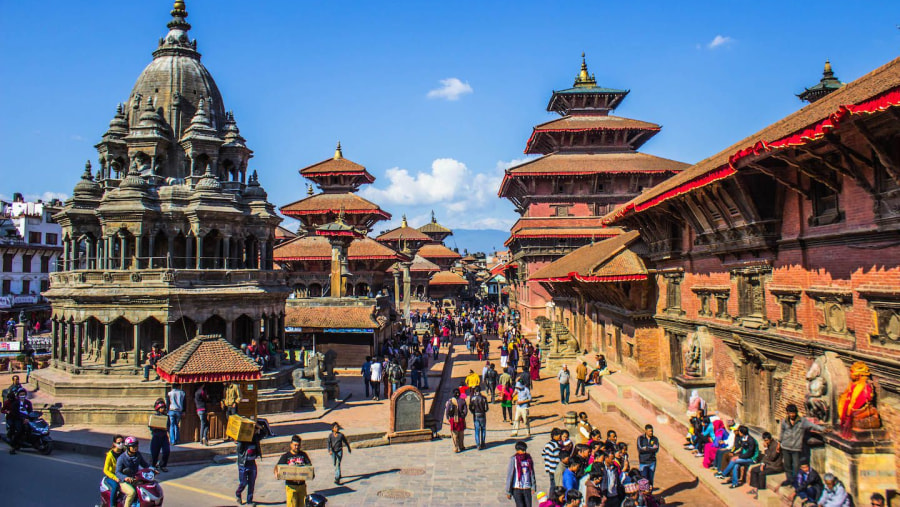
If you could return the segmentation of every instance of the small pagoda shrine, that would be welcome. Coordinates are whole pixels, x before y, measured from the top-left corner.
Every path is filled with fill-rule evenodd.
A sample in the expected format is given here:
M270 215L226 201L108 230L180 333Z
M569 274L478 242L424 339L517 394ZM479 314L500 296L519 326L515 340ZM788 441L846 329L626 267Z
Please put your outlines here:
M552 92L546 111L556 113L561 117L535 126L524 153L544 156L506 170L498 195L511 201L522 217L511 227L511 235L505 244L512 254L504 274L510 283L510 303L522 313L523 330L530 333L536 330L534 319L545 314L552 297L539 284L528 280L532 273L553 261L585 245L622 234L619 228L602 226L601 217L619 205L638 195L643 189L665 180L685 168L687 164L639 152L642 146L662 129L659 124L612 115L628 94L628 90L600 86L589 71L583 53L581 67L571 88Z
M844 86L844 83L835 77L830 61L826 60L821 80L816 84L797 95L800 100L808 103L812 103L822 98Z

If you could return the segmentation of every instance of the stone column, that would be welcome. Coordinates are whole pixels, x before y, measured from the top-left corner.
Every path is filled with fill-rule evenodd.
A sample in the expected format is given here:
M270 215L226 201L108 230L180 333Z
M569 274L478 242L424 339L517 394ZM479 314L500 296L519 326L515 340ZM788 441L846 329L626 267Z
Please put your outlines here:
M278 334L280 341L280 350L283 352L285 349L286 342L285 329L285 315L283 314L279 314L278 321Z
M133 365L138 368L141 366L140 353L140 323L133 324L134 329L133 333L134 337L133 342Z
M153 269L155 260L154 258L155 252L155 241L156 235L151 232L149 239L149 250L147 253L148 260L147 269Z
M394 283L394 299L395 309L398 310L400 309L400 270L395 268L393 271Z
M69 321L67 325L67 364L74 364L75 338L75 325L74 321Z
M172 328L172 323L167 321L164 325L164 332L163 349L166 353L171 352L170 347L170 343Z
M228 237L223 238L222 251L223 249L223 266L222 264L223 269L229 269L230 263L231 249L230 251L231 240L230 236L226 236Z
M411 274L410 272L411 262L402 262L403 274L403 295L404 295L403 310L405 317L406 324L411 324L410 316L411 292Z
M77 368L82 366L83 342L85 339L85 322L81 322L76 324L76 333L75 340L76 340L75 349L74 364Z
M120 264L118 269L125 269L125 259L127 248L127 246L124 235L120 235L119 238L120 251L119 260Z
M201 269L202 265L203 240L203 235L199 235L197 238L197 246L196 265L196 269Z
M193 255L193 249L194 243L189 236L186 237L184 259L185 257L184 265L186 269L192 268L190 262Z
M166 268L173 268L174 248L174 238L168 238L167 251Z
M70 240L63 240L63 266L62 271L69 271L69 260L70 244Z
M140 269L141 248L143 235L137 236L136 234L134 238L135 245L133 259L131 269L136 270Z
M255 339L259 340L260 336L260 323L261 319L257 317L254 321L252 337Z
M51 348L51 359L55 361L59 359L59 326L58 322L55 318L51 320L51 341L52 339Z
M225 328L225 332L224 339L229 343L233 344L233 331L234 321L226 320Z
M105 367L111 367L111 323L103 323L104 330L103 339L103 349L102 354L103 362Z

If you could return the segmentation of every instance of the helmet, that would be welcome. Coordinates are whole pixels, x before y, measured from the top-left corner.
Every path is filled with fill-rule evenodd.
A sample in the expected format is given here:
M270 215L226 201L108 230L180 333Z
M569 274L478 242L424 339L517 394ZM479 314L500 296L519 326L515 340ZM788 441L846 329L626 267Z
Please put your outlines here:
M129 436L125 438L124 443L125 447L134 447L138 446L138 441L137 437Z

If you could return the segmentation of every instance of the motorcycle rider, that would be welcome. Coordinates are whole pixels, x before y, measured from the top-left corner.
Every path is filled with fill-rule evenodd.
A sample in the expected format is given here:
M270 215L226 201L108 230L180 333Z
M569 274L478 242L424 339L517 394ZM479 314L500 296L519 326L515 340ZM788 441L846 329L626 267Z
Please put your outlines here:
M134 481L134 476L141 468L149 468L149 465L139 451L139 446L138 439L132 436L128 436L124 441L126 452L122 453L118 458L116 464L115 474L119 482L121 490L125 495L125 499L124 506L129 507L134 503L136 495L136 490L133 485Z
M110 449L106 455L103 471L105 476L103 480L109 489L110 493L110 504L115 505L116 499L119 489L119 481L115 473L118 458L125 452L124 439L123 435L115 435Z
M23 387L14 394L15 398L4 410L7 415L7 424L9 431L10 454L16 454L17 451L21 444L21 439L25 431L28 427L28 416L33 410L32 404L27 398L27 393Z

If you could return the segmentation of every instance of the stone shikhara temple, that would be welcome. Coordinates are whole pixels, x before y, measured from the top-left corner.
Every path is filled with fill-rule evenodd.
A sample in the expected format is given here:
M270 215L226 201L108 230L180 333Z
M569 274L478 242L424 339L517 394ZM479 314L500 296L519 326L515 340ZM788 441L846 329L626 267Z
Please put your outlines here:
M227 112L212 76L202 64L196 41L188 38L189 28L184 2L176 0L168 29L124 104L119 105L110 126L97 145L100 166L94 175L90 162L63 208L54 217L62 227L64 249L58 272L51 275L51 288L45 295L53 305L53 365L75 372L107 372L115 368L137 368L153 342L171 351L199 333L220 335L235 345L258 337L283 340L284 301L289 291L280 272L273 270L275 232L280 220L254 172L247 172L251 154L231 112Z
M603 227L628 231L575 250L538 269L509 266L507 272L515 276L522 315L539 314L530 324L573 339L572 346L587 354L601 353L636 382L630 388L639 393L641 381L664 380L671 389L646 398L659 414L667 404L684 406L689 391L696 390L723 416L734 417L757 433L768 430L777 436L788 404L800 406L801 413L832 429L811 445L812 465L821 472L832 471L843 480L858 503L865 503L872 492L896 490L900 453L900 235L900 65L899 58L844 86L827 63L821 82L798 95L809 104L793 114L621 202L601 219ZM538 283L550 298L545 315L520 295ZM601 202L605 192L582 183L576 186L588 201ZM526 203L548 194L523 187L512 201ZM511 194L509 182L521 169L510 168L500 195ZM560 158L561 150L522 167ZM528 249L520 248L513 259L524 259ZM557 227L565 228L569 218L558 218ZM514 227L510 246L520 240Z

